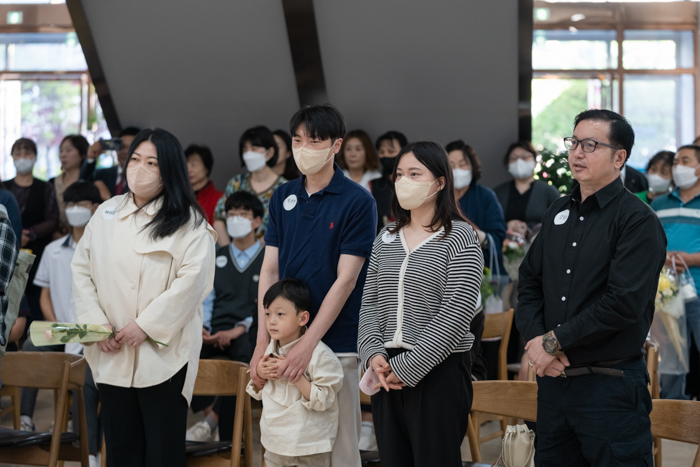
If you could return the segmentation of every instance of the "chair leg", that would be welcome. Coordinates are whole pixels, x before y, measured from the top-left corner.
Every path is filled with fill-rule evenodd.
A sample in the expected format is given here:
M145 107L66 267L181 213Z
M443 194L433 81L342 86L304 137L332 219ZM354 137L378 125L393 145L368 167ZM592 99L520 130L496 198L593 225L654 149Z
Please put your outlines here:
M653 444L656 451L654 455L654 466L657 467L662 467L662 439L660 438L654 438L653 440Z
M20 411L21 407L20 402L21 404L21 393L19 387L13 387L12 392L11 400L13 407L13 422L15 431L20 429L20 419L21 413Z
M476 433L475 426L472 419L470 414L468 421L468 427L467 436L469 444L471 457L472 462L481 462L480 448L478 434Z
M99 467L106 467L106 459L107 455L106 450L106 444L105 439L103 434L103 437L101 451L101 466Z

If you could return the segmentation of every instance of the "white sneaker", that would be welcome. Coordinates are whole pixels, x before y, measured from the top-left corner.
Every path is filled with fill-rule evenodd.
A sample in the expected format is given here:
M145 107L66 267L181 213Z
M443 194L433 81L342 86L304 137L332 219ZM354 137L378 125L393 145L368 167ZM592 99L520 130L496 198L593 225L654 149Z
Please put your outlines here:
M362 422L361 435L358 443L360 451L378 451L376 439L374 431L374 427L372 422L364 421Z
M89 456L89 467L100 467L100 460L96 457L98 456L90 455Z
M212 434L211 429L209 425L206 421L202 420L191 427L187 430L186 435L186 440L191 441L208 442L212 440Z
M26 415L21 415L20 420L20 430L23 431L35 431L35 425L33 422L32 418Z
M220 441L219 430L218 426L217 426L214 431L212 438L214 439L212 440L217 442Z

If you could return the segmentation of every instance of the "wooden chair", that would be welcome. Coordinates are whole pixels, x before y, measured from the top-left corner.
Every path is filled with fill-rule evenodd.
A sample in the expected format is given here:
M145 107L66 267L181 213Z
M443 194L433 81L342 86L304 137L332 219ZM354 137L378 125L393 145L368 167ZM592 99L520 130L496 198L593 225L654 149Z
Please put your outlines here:
M700 444L700 402L696 401L664 400L657 399L653 399L653 409L650 415L652 436L656 438L668 439L687 443ZM697 449L692 466L693 467L700 467L700 448Z
M498 361L498 380L507 380L507 352L514 311L515 310L511 309L500 313L486 314L482 339L501 337L500 341ZM480 444L496 438L502 437L505 433L507 422L505 418L491 414L477 411L472 407L472 421ZM482 424L491 420L500 420L500 430L483 437L480 436L480 428Z
M473 393L472 414L476 411L500 415L500 416L531 421L536 421L537 415L537 384L533 382L519 381L475 381L473 385ZM486 466L491 464L481 464L480 443L479 434L470 414L467 436L473 462L462 464L467 467L477 467Z
M241 466L252 467L253 459L251 399L246 392L246 387L250 378L248 372L248 364L227 360L199 360L199 368L194 389L194 395L211 396L237 396L236 401L232 442L212 442L208 443L188 442L187 448L188 462L188 467L237 467Z
M660 386L658 370L659 360L659 348L657 344L650 341L646 341L644 346L646 353L645 357L647 365L647 370L650 377L650 382L648 386L652 399L660 399ZM661 439L655 437L653 440L653 448L652 452L654 457L654 463L655 467L662 467L662 444Z
M11 404L0 411L0 418L11 412L13 416L13 426L15 430L20 430L20 390L21 388L8 385L3 381L3 385L0 389L0 397L4 397L6 396L10 397Z
M0 429L0 458L4 463L15 464L43 465L55 467L60 460L81 462L82 467L89 467L88 440L83 391L87 363L83 356L56 352L11 352L4 355L0 369L0 377L4 383L10 386L57 390L58 397L55 413L53 433L25 432L7 429ZM77 397L78 407L78 419L80 436L70 433L62 433L62 427L66 426L70 400L69 391ZM75 441L79 441L79 447L72 446Z

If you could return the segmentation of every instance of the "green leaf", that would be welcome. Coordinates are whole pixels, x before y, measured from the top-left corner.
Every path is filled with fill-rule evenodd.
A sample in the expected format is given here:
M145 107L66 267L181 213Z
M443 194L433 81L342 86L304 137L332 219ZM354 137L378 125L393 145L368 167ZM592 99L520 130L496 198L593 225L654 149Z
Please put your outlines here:
M79 335L79 338L83 338L87 335L87 331L80 331L78 335Z
M60 326L61 325L57 323L53 323L51 327L55 328Z
M68 336L62 336L60 340L63 343L68 343L70 341L70 337Z

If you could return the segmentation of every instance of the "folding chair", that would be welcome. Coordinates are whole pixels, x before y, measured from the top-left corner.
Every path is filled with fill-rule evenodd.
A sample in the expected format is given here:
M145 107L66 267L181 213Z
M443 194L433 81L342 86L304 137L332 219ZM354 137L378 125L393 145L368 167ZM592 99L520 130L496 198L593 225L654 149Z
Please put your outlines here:
M81 462L82 467L89 467L88 441L83 392L84 380L87 365L84 356L55 352L11 352L4 355L0 372L0 379L9 386L56 390L57 400L53 433L26 432L0 428L0 458L4 463L15 464L43 465L55 467L59 460ZM66 426L70 401L69 391L77 397L78 407L78 419L80 436L73 433L61 433L62 429ZM72 444L79 440L79 448Z
M475 381L473 385L473 392L472 413L476 411L530 421L536 421L537 415L537 386L536 382L516 381ZM464 467L485 467L491 464L481 464L480 443L478 432L470 416L467 437L473 462L463 462Z
M188 441L186 450L188 458L187 462L189 467L252 467L253 457L251 399L246 392L246 387L250 378L248 372L248 364L227 360L199 360L199 368L194 389L194 395L213 396L237 396L232 441L206 442L196 442Z
M653 399L653 409L650 415L652 436L656 439L669 439L682 442L696 444L700 444L700 402L696 401L664 400L658 399ZM699 447L694 458L692 467L700 467L700 447Z
M498 365L498 380L507 380L507 352L514 311L515 310L511 309L500 313L486 314L482 339L501 337L499 348ZM507 420L502 417L494 417L492 414L476 411L473 407L471 415L475 431L480 444L496 438L500 438L504 435L507 424ZM483 437L480 436L480 428L482 424L491 420L500 420L500 430Z

